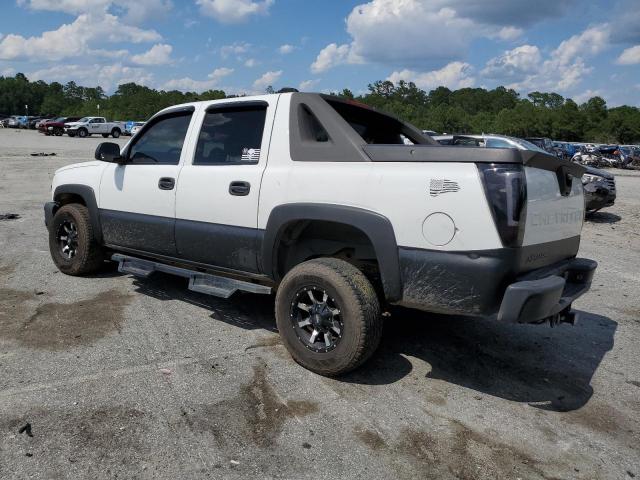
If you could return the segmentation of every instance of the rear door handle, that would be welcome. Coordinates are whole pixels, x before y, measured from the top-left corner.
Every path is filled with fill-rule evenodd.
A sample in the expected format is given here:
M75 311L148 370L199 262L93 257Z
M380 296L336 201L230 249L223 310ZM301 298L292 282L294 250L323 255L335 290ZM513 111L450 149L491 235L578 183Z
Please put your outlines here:
M250 183L245 181L232 181L229 186L229 194L236 196L247 196L250 192Z
M170 177L162 177L161 179L160 177L158 184L158 188L162 190L172 190L175 186L175 179Z

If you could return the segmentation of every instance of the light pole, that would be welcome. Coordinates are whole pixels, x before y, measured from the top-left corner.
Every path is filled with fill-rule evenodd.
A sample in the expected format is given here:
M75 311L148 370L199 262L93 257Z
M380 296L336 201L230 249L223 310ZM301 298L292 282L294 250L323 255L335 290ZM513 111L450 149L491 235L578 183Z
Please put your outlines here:
M100 114L100 104L97 104L98 117Z
M29 105L25 104L25 116L28 116L28 106Z

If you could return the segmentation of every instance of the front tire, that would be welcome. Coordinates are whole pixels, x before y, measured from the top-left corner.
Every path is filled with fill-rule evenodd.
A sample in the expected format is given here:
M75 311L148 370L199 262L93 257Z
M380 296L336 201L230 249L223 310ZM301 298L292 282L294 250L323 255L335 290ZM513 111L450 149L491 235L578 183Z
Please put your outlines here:
M83 138L87 137L88 136L88 132L86 129L82 128L80 129L79 129L77 133L78 137Z
M121 131L117 128L116 128L112 130L112 137L115 138L119 138L121 134Z
M61 272L74 276L78 276L98 271L104 262L104 249L96 242L88 210L83 204L68 204L61 207L55 214L49 228L49 244L51 256L55 264Z
M287 273L278 289L276 297L276 321L283 343L295 361L307 369L324 376L334 376L346 373L356 368L366 361L378 347L381 338L383 321L379 301L374 288L362 272L345 261L333 258L321 258L299 264Z

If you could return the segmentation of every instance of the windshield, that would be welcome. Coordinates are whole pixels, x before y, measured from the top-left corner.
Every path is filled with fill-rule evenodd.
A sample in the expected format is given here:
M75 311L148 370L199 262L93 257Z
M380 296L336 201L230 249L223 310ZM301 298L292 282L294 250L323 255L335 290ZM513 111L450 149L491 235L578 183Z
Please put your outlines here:
M84 117L78 120L76 120L76 122L81 123L87 122L89 121L91 117Z

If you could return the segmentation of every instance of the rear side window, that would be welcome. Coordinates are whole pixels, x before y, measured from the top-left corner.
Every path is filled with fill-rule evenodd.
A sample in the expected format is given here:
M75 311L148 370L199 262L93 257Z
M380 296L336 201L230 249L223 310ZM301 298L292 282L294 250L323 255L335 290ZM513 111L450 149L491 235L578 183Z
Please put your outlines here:
M252 164L258 163L260 156L261 146L266 116L266 105L229 107L210 110L206 113L199 136L193 165L229 165Z
M368 144L406 144L407 140L414 144L420 144L426 142L417 138L403 123L392 117L363 106L360 106L350 103L338 101L327 100L327 102L358 134Z
M135 142L130 149L129 154L129 159L132 164L168 164L177 165L179 162L186 134L193 114L189 112L163 117L154 122L143 132L135 137Z

